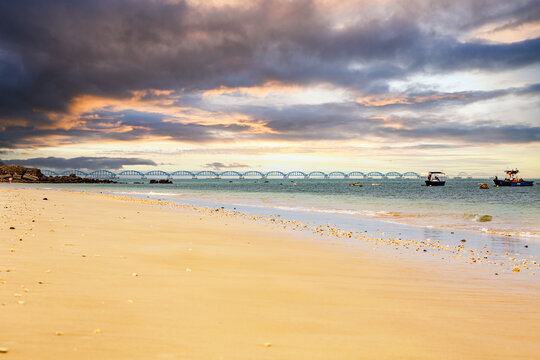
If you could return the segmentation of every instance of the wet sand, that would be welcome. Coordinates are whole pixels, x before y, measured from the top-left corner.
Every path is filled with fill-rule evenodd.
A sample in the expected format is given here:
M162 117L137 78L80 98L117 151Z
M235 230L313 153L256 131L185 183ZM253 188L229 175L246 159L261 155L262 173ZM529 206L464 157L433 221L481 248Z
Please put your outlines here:
M494 277L492 271L461 263L444 264L401 259L353 246L323 240L311 234L286 230L276 225L162 206L139 200L125 201L103 196L44 190L12 189L3 185L0 189L0 314L1 324L0 359L406 359L536 359L540 351L540 286L535 278Z

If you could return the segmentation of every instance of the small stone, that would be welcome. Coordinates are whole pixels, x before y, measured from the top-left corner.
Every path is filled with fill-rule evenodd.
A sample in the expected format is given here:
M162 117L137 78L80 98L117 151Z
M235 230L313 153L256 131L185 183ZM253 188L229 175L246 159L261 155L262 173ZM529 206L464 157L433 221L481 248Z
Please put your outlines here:
M11 247L10 252L14 252L16 251L12 248Z
M528 245L523 246L526 248L528 248Z
M8 352L8 348L0 347L0 353L7 353Z
M514 272L520 272L520 267L516 265L512 270Z
M101 332L101 330L99 329L95 329L94 332L96 334L100 334Z
M21 305L25 303L23 300L19 300L18 303L19 304Z
M16 228L12 226L8 229L13 230Z
M58 331L56 331L55 334L56 336L60 336L64 335L64 332Z
M265 347L272 347L272 343L268 342L267 342L263 344Z
M134 272L131 274L133 277L137 277L140 275L138 273Z
M460 241L463 243L467 242L466 241L466 239L461 239Z
M48 198L44 197L43 200L48 200Z

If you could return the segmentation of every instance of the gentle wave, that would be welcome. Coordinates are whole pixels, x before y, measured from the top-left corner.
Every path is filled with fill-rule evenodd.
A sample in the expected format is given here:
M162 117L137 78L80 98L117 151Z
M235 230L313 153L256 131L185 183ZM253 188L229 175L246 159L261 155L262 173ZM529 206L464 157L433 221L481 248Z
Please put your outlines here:
M152 192L154 191L146 192L126 191L111 191L110 193L114 194L125 195L135 195L156 196L182 196L182 194L180 193L172 193Z
M333 209L328 209L308 207L299 207L280 205L275 205L265 204L264 206L252 204L239 203L235 203L231 205L241 206L245 206L261 208L267 208L279 210L290 211L297 211L313 213L343 214L348 215L353 215L374 216L372 217L381 216L388 216L394 215L394 213L383 211L357 210Z

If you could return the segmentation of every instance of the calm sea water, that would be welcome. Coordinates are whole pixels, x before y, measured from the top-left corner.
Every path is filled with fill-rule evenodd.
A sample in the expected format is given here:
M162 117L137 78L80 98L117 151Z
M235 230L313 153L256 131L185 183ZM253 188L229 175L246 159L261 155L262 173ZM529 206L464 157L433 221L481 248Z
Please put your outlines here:
M183 199L192 203L198 200L209 203L255 207L326 214L337 214L377 219L414 225L463 229L499 233L509 233L540 238L540 186L517 188L493 188L486 190L479 188L479 180L450 180L445 187L424 187L421 180L367 180L359 181L364 187L350 187L351 180L259 180L180 180L171 185L130 184L126 185L120 184L106 189L119 193L157 197ZM491 221L482 222L484 214L492 217Z
M61 188L171 201L199 206L223 207L252 214L269 215L280 214L283 218L317 224L331 223L346 231L383 231L386 236L407 237L419 240L428 238L452 245L459 244L460 239L467 238L468 243L479 248L488 245L494 252L519 251L524 254L540 255L540 185L520 188L492 187L491 180L465 179L449 179L445 187L430 187L422 186L424 180L380 179L361 180L303 179L296 180L224 179L175 180L173 184L136 184L132 183L88 185L82 184L53 186ZM488 183L491 188L487 190L479 189L480 182ZM363 187L348 186L353 182L361 182ZM142 180L130 179L121 181L129 182ZM53 187L42 183L39 187Z

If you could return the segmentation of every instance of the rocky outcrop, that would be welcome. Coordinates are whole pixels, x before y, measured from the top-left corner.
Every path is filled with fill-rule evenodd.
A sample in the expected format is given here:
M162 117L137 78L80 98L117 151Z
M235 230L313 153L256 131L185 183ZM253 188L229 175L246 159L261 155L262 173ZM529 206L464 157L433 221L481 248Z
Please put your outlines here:
M150 180L150 184L171 184L173 183L169 180Z
M8 182L11 177L12 182L21 183L115 183L115 181L109 180L103 180L88 178L82 178L72 174L68 176L46 176L41 173L40 169L34 168L28 168L18 165L5 165L0 167L0 182Z

